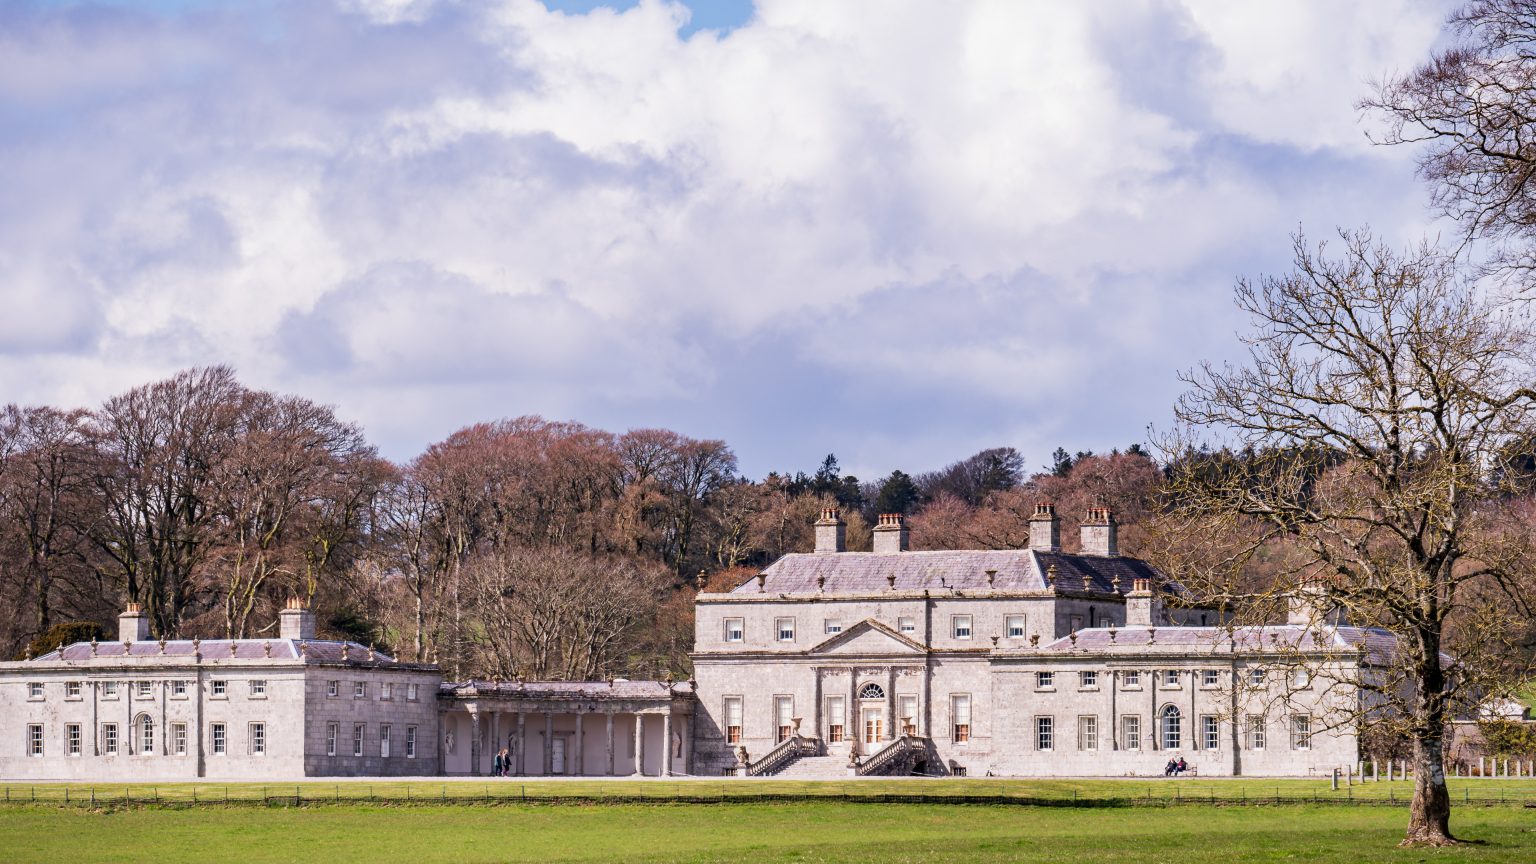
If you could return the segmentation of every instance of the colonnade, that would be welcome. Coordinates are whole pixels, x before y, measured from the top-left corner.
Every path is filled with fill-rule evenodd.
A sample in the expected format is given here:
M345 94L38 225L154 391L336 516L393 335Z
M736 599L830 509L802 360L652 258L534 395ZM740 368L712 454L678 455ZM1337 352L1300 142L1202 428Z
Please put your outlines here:
M488 701L463 703L460 711L445 705L444 719L468 716L467 773L473 776L490 774L496 753L503 747L509 748L514 776L670 776L692 773L691 718L685 714L677 716L666 708L626 710L622 707L585 709L551 705L550 710L526 710L527 705L506 710ZM464 773L464 761L450 723L446 723L441 756L445 773ZM594 746L601 746L602 755L596 766L590 764ZM659 744L660 758L648 751ZM620 753L623 744L629 744L629 753ZM598 717L602 718L600 727L594 728Z

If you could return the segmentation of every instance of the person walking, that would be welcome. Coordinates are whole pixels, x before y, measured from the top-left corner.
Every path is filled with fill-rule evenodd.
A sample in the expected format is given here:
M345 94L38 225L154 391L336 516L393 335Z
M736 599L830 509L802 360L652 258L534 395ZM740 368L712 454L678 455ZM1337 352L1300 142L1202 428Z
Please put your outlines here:
M493 760L493 765L492 776L496 777L500 777L504 776L503 772L504 768L503 750L496 753Z

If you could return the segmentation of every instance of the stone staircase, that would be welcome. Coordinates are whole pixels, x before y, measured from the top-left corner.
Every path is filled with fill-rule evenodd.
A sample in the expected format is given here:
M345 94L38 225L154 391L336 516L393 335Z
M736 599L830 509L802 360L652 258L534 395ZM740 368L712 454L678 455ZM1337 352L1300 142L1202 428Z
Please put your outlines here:
M776 779L805 780L818 780L845 779L849 777L848 759L846 755L829 755L825 756L803 756L787 765L781 770L771 775Z

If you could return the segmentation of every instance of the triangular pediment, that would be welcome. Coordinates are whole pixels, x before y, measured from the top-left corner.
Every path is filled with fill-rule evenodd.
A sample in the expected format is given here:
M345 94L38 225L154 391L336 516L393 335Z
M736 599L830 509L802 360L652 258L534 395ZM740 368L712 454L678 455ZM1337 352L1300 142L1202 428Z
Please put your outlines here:
M866 619L831 637L811 649L808 653L826 655L905 655L920 654L926 652L922 645L871 619Z

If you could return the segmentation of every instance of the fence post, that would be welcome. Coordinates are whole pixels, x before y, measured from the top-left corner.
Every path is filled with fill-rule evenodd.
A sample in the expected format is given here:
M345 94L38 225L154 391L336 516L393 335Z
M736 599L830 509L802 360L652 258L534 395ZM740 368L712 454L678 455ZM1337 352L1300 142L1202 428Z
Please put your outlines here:
M1334 768L1331 772L1331 790L1336 792L1339 788L1340 772L1338 768Z

